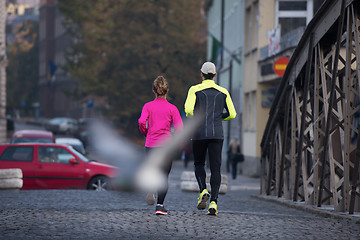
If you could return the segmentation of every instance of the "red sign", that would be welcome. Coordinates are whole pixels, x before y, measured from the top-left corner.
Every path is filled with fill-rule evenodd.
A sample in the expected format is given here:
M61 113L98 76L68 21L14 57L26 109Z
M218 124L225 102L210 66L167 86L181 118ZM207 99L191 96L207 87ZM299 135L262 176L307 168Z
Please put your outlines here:
M273 67L274 71L278 76L283 77L285 70L290 59L286 57L282 57L278 59L275 62Z

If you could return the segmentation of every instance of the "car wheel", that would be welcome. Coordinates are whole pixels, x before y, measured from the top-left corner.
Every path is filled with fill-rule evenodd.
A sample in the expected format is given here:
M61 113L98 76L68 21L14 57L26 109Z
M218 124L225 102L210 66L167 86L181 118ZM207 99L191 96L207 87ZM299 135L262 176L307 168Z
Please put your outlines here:
M110 180L108 177L102 176L99 176L92 178L89 182L87 189L89 190L102 191L110 190L111 189L111 185Z

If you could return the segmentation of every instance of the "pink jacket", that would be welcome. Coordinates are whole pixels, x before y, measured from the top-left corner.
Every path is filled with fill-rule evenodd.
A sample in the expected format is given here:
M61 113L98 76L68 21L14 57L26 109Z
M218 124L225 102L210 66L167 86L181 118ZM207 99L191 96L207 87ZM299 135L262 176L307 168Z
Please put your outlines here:
M139 128L141 132L146 138L145 147L158 147L162 145L164 140L171 136L171 125L172 123L176 131L182 130L183 123L178 110L173 104L169 103L166 99L162 98L157 98L152 101L145 104L142 110L141 116L138 121L139 123Z

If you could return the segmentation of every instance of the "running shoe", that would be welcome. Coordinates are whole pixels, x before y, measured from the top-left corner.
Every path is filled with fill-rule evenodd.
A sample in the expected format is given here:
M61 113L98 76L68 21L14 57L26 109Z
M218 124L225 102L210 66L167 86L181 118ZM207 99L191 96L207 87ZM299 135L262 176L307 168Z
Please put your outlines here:
M202 210L206 208L207 204L207 200L209 199L210 195L207 189L204 189L200 194L198 198L197 208L200 210Z
M156 215L166 215L168 214L167 211L163 205L157 204L156 207Z
M217 207L217 203L215 201L211 201L209 205L208 211L208 215L217 215L218 213Z
M149 205L154 205L155 203L155 194L153 193L148 193L146 196L146 203Z

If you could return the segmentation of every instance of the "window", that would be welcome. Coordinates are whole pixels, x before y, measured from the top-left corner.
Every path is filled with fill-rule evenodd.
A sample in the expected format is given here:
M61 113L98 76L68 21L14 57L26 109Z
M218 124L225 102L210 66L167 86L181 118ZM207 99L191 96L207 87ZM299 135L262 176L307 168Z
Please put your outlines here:
M256 91L253 91L245 94L246 113L246 117L245 130L251 131L256 130L256 106L257 104Z
M307 9L307 1L280 1L279 4L279 10L282 11L306 11Z
M69 160L72 158L75 158L72 154L65 149L64 148L54 147L39 147L38 150L38 156L39 162L46 163L52 163L69 164Z
M257 116L257 98L256 91L254 91L253 94L253 120L252 129L255 130L256 130L256 124L257 118L256 120Z
M251 51L253 49L257 48L258 42L258 17L259 13L258 6L258 2L254 2L251 6L246 9L245 23L246 29L245 47L247 52Z
M281 27L281 36L282 36L288 33L292 30L302 26L306 26L306 19L304 18L279 18L279 23Z
M7 147L0 157L0 160L7 161L15 161L32 162L33 160L33 147Z
M313 16L313 0L276 0L276 15L275 24L276 26L281 25L281 36L288 34L293 30L297 29L301 27L305 27L310 21Z

